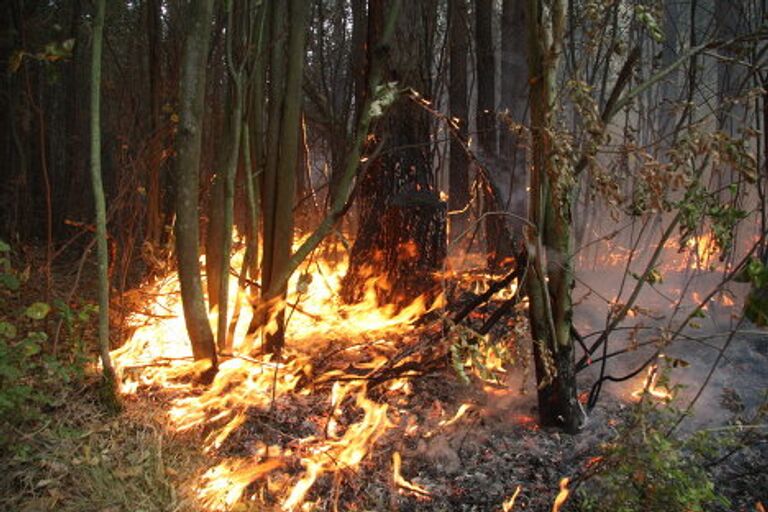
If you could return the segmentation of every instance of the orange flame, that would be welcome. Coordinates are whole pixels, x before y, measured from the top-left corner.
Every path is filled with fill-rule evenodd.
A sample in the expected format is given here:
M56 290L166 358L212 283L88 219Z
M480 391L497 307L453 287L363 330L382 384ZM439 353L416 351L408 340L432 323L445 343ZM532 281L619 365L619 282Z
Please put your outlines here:
M402 463L400 453L396 451L392 456L393 476L393 480L396 485L404 489L409 490L418 494L428 496L431 494L427 489L423 487L408 481L401 475L401 465Z
M220 464L208 470L202 477L203 485L197 493L204 504L212 509L219 509L223 505L229 508L238 501L247 486L283 464L280 459L272 459L253 466L252 461L245 459L239 460L226 460Z
M441 427L449 426L457 422L460 418L464 416L468 410L473 406L469 403L463 403L452 418L448 420L441 420L438 425Z
M339 468L355 469L380 437L391 425L387 417L387 406L373 402L366 397L366 386L361 384L353 383L343 386L337 395L340 402L346 394L356 390L356 405L364 411L364 416L362 420L349 426L343 436L339 439L327 441L318 440L310 437L304 440L308 447L309 454L302 458L302 463L307 469L306 474L295 485L287 498L282 505L283 510L294 510L303 502L306 494L319 476L326 472Z
M502 504L502 508L503 512L511 512L514 507L515 502L517 498L521 491L521 487L522 486L518 485L512 496L506 500Z
M253 340L247 340L246 333L252 314L247 291L238 290L236 278L231 277L230 302L243 301L233 338L233 354L222 358L214 382L205 389L186 378L198 363L194 363L184 321L178 276L172 274L145 285L136 294L135 303L149 301L144 311L127 317L127 322L133 331L127 342L111 354L121 377L121 393L134 395L143 387L149 386L174 391L169 400L168 417L170 428L178 432L204 428L208 431L201 449L214 454L247 421L249 408L266 409L289 393L309 393L308 387L298 390L298 385L305 376L319 381L346 376L342 370L331 370L322 375L313 375L312 356L323 350L323 340L344 346L360 340L385 352L395 350L394 336L409 331L411 324L427 311L440 305L440 299L429 305L422 296L401 310L391 305L379 307L372 278L363 303L344 305L336 294L347 267L316 260L310 269L306 268L289 283L290 293L284 302L289 320L286 331L287 346L280 361L272 361L269 356L251 357ZM392 426L387 415L387 405L370 400L362 380L355 380L349 383L334 385L330 403L334 412L329 419L328 438L312 436L297 440L298 448L292 452L279 446L266 449L250 458L220 460L203 474L198 483L198 497L203 506L211 510L229 508L241 498L248 485L287 463L287 457L297 457L304 469L283 497L282 508L290 511L300 507L317 479L324 474L358 467L382 435ZM374 372L389 360L380 352L372 359L352 366ZM409 393L410 385L406 377L388 385L391 392ZM345 411L351 408L363 412L363 418L344 425ZM237 266L242 253L233 256L233 264Z
M632 396L636 398L640 398L646 393L655 398L663 400L670 400L673 396L670 390L663 386L658 385L659 369L657 364L653 364L648 369L647 374L644 380L642 387L632 393Z
M568 497L570 492L568 488L569 480L568 476L561 479L559 486L559 492L555 500L552 508L552 512L559 512L561 508L565 503Z

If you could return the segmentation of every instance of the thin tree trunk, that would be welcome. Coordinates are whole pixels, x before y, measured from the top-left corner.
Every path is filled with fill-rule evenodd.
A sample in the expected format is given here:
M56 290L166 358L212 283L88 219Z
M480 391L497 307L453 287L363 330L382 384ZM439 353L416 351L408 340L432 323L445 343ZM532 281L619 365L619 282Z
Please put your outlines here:
M189 27L185 40L181 66L181 75L179 95L179 111L180 117L177 139L177 153L175 170L177 178L176 225L176 250L185 320L195 360L207 363L208 368L204 370L203 379L210 379L215 373L217 363L215 345L204 302L199 263L199 216L198 211L199 175L207 57L210 38L210 24L214 0L200 0L190 4Z
M162 29L161 24L161 0L148 0L145 6L146 24L148 40L150 114L150 129L152 133L153 140L160 138L159 142L164 145L164 135L159 132L161 125L162 90L163 84L161 58ZM164 217L162 209L162 176L165 159L158 156L159 150L150 151L147 160L147 181L146 239L153 244L159 244L161 240L164 222Z
M529 0L529 71L533 168L531 179L530 218L533 226L529 233L528 246L532 248L529 259L532 268L528 271L529 315L533 335L540 421L543 425L560 427L569 432L575 432L580 428L582 417L576 394L574 348L571 336L573 273L570 208L571 204L573 168L566 164L556 162L552 136L557 131L555 102L557 72L562 43L565 6L564 0Z
M476 77L477 85L477 108L476 115L479 147L490 157L497 153L497 136L495 114L495 67L492 31L493 0L475 0L475 28L477 73Z
M109 400L114 407L116 403L116 376L110 359L109 320L109 296L108 255L105 199L102 181L101 162L100 96L101 84L101 67L103 32L106 0L96 0L96 12L93 24L91 75L90 125L91 129L91 176L95 206L98 273L99 282L98 291L99 313L99 346L104 378L110 396Z
M507 112L507 123L502 123L500 130L500 151L504 168L505 180L499 184L505 209L521 218L525 218L528 177L526 162L525 138L513 123L523 125L526 120L528 96L527 67L526 6L523 0L504 0L502 5L501 80L501 110ZM514 228L515 233L521 231L522 223L519 219L513 218L509 222Z
M223 187L223 215L221 261L219 272L220 279L218 305L217 346L220 351L231 351L231 343L227 335L229 276L229 271L231 256L234 201L234 186L239 154L243 113L243 70L235 68L232 45L237 32L233 22L233 0L228 0L226 4L228 13L227 32L227 61L232 83L233 106L230 119L232 143L228 154L222 183Z
M449 231L452 242L468 228L470 192L469 185L469 159L463 144L467 141L468 130L467 67L468 48L467 9L466 0L449 0L449 35L450 69L449 100L450 116L458 125L459 141L452 137L450 145L449 209L452 213L450 217Z
M264 352L279 355L284 344L284 310L276 305L275 298L285 295L287 289L282 282L279 290L272 290L273 278L283 275L290 259L293 237L293 209L295 193L296 164L298 159L300 120L302 98L301 91L306 33L306 21L309 4L302 0L292 0L288 3L278 2L273 3L273 34L280 36L282 30L287 29L288 43L274 41L271 64L271 102L267 153L267 166L264 178L263 208L264 244L262 263L262 302L255 313L250 331L263 326L267 320L274 320L276 328L265 336ZM270 291L277 292L273 296Z
M488 267L496 270L512 261L513 251L511 237L506 226L505 199L494 178L501 171L498 167L498 136L496 116L496 73L493 42L493 2L489 0L475 0L475 20L477 103L476 108L477 138L480 150L481 161L491 165L487 166L489 182L482 188L484 213L493 213L486 216L484 221L486 238Z

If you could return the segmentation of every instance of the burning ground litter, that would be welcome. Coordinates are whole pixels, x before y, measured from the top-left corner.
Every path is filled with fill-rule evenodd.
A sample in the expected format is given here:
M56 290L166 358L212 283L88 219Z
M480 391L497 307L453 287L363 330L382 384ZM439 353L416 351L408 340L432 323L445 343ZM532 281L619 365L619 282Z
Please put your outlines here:
M496 382L496 396L460 383L447 363L449 349L441 319L441 300L428 305L420 298L401 310L376 304L372 280L364 303L348 306L340 303L334 293L345 268L316 261L312 278L299 277L292 287L297 292L285 301L296 306L290 314L287 337L292 341L280 362L254 354L241 327L236 328L235 354L223 358L215 381L206 389L187 377L192 365L182 320L177 279L163 277L137 291L137 296L152 296L148 309L127 319L133 330L126 344L112 354L121 372L123 394L139 404L151 396L162 397L167 409L167 429L197 439L212 463L188 483L191 499L207 510L225 510L251 503L286 510L323 510L330 506L351 509L362 497L376 508L431 508L442 501L466 502L476 493L488 507L499 506L519 484L513 481L487 492L474 488L493 473L471 473L478 464L466 465L464 452L493 461L492 453L480 446L493 441L486 433L478 439L472 431L490 418L484 396L498 397L509 392ZM534 432L535 420L528 414L506 417L504 423ZM494 372L503 377L502 364L490 357L485 380ZM436 478L413 476L432 473L424 461L435 467ZM432 322L419 321L429 310L437 320ZM244 313L237 326L247 325L250 319ZM380 475L376 483L358 475ZM468 281L477 287L477 276ZM526 491L517 491L524 502Z
M524 315L513 314L489 334L503 338L507 356L496 359L495 351L482 346L484 369L476 368L472 357L460 360L469 385L457 374L449 346L475 334L449 325L443 306L418 300L403 310L377 305L371 289L366 303L350 306L341 304L334 294L344 268L316 260L290 285L295 292L289 299L288 345L281 361L259 356L239 325L234 354L222 358L218 378L207 388L189 378L192 362L174 273L149 282L123 298L138 311L126 320L130 327L126 344L112 354L119 364L128 413L111 428L117 445L151 425L155 444L184 463L163 462L154 472L168 493L144 506L145 510L552 510L558 495L569 492L561 511L576 503L579 479L605 442L615 439L627 418L632 392L665 391L653 369L627 383L621 396L608 396L593 412L584 432L574 438L536 427L535 390L523 361L527 361ZM481 293L493 277L474 270L449 277L460 284L453 293L454 308L461 307L462 288L471 296ZM96 461L121 482L133 482L136 465L112 467L109 453ZM77 510L54 492L46 499L65 510ZM469 315L474 325L483 325L488 312L481 309ZM499 302L512 297L515 282L499 292ZM247 325L249 308L244 306L240 323ZM565 477L572 479L563 491L561 485ZM109 511L106 495L100 509ZM753 452L745 459L747 466L756 456ZM509 367L510 358L517 360L518 366ZM163 460L151 454L147 460Z

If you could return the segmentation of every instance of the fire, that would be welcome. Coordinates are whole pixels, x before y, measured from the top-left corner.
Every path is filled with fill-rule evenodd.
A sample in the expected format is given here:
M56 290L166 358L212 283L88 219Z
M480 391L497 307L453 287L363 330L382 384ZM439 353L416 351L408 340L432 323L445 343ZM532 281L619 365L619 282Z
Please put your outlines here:
M253 482L282 465L282 461L278 459L272 459L254 466L250 460L225 461L221 464L207 471L202 478L204 484L198 492L198 495L204 503L211 508L216 509L224 505L229 508L239 500L245 488Z
M658 399L665 400L669 400L673 398L671 391L665 387L658 384L659 372L659 368L657 364L654 364L649 367L645 378L642 387L632 393L632 396L636 398L640 398L646 393Z
M447 420L441 420L438 425L441 427L449 426L455 423L469 411L473 404L463 403L459 408L455 414L451 419Z
M552 512L559 512L561 508L565 503L568 497L570 492L568 486L570 480L567 476L561 479L559 486L559 492L555 500L552 508Z
M205 431L202 448L215 461L196 483L197 497L209 511L230 508L241 499L248 486L282 467L299 464L304 470L291 479L285 491L278 496L285 511L301 508L315 482L325 474L335 474L337 478L359 468L378 441L393 425L388 416L388 406L370 399L363 374L375 372L389 362L385 354L393 352L399 336L411 329L411 325L427 311L440 305L439 300L429 305L422 296L405 308L377 304L373 278L363 302L351 305L343 304L336 293L347 268L318 259L298 273L289 284L290 293L285 301L287 324L286 333L287 345L280 361L272 361L269 356L253 356L252 340L247 339L246 332L252 316L247 290L238 290L236 277L230 277L230 302L240 301L240 312L233 335L233 354L221 355L217 376L209 387L200 387L187 377L195 368L184 321L178 277L174 273L147 284L128 298L144 306L144 311L130 316L126 321L133 331L125 345L111 353L121 378L122 394L135 394L146 386L171 391L167 416L168 427L176 432ZM311 386L299 386L306 379L319 383L336 380L330 394L331 413L323 436L316 434L294 439L289 446L264 446L244 458L217 457L217 450L249 420L251 410L269 411L289 394L309 395ZM314 355L322 353L331 342L335 351L353 349L352 342L375 349L375 356L351 364L357 373L347 376L344 370L332 369L318 375L312 363ZM410 381L405 377L388 383L389 393L410 394ZM400 486L424 494L429 492L401 478ZM453 422L466 412L466 407L458 412Z
M305 476L297 482L281 507L285 510L294 510L303 502L306 494L321 474L338 469L356 469L382 434L392 426L387 417L387 406L369 400L366 396L366 385L357 383L353 383L344 386L340 386L340 390L332 395L339 403L332 403L332 407L339 405L346 395L355 392L355 405L365 412L362 420L349 426L343 436L329 440L310 438L305 439L307 455L300 460L307 469Z
M401 473L401 457L399 452L393 452L392 458L393 476L393 480L396 485L402 488L416 493L422 495L429 496L430 492L426 488L410 482L403 477Z
M694 263L697 268L704 269L709 267L711 263L713 263L718 250L716 242L707 232L698 236L693 237L687 240L686 245L692 252L692 255L696 258Z
M503 512L510 512L513 510L515 502L517 498L521 491L521 487L522 486L518 485L512 496L506 500L502 504L502 508Z

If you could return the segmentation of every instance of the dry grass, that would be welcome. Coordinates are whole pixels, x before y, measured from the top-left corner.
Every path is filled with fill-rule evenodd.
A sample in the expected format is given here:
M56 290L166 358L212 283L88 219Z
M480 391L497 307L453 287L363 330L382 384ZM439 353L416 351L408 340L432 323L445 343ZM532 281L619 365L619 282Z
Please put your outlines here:
M69 397L64 405L48 413L39 425L27 432L12 430L9 434L9 449L0 455L0 509L24 512L55 510L60 511L93 511L108 512L131 511L177 511L198 510L193 497L175 491L198 472L203 460L192 442L169 435L160 424L163 416L160 405L144 400L140 403L127 403L125 411L117 416L108 416L94 398L95 391Z

